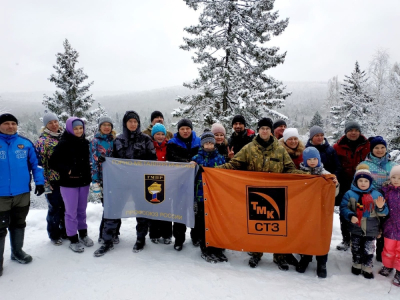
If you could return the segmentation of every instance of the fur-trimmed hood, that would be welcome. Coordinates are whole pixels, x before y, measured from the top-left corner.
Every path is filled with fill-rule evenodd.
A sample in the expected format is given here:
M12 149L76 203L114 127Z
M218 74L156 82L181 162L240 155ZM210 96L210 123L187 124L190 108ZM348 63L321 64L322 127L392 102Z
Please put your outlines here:
M289 148L284 141L282 137L281 139L278 140L279 144L285 148L288 153L291 157L297 157L301 155L305 149L305 146L303 142L299 139L299 143L296 149Z

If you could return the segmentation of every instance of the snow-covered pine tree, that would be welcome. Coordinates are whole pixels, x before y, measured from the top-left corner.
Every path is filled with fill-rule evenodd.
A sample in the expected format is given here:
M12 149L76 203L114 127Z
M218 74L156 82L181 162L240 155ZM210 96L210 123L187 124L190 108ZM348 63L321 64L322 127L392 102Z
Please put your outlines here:
M274 0L222 0L218 1L206 0L185 0L187 5L196 11L201 5L203 9L199 19L199 24L185 28L186 32L194 36L193 38L184 38L184 44L180 48L187 51L195 50L194 63L202 65L199 69L199 77L190 83L184 83L185 87L198 91L195 95L177 98L178 102L184 105L174 111L172 116L190 118L195 125L209 127L218 120L229 128L233 114L243 114L250 125L255 125L263 115L267 115L273 119L288 119L275 110L284 106L284 99L291 94L286 92L283 83L264 73L269 69L283 63L287 52L278 55L279 48L262 46L273 37L280 35L288 25L288 19L279 20L278 12L272 12Z
M97 126L97 117L105 112L103 108L99 108L89 112L94 100L88 89L93 85L93 81L83 86L83 82L89 77L84 73L82 68L75 68L78 61L79 53L74 49L71 46L67 39L63 42L64 52L56 55L57 59L56 64L52 67L56 70L56 74L51 74L49 81L55 83L56 87L61 90L55 92L52 97L45 95L42 103L48 110L57 114L62 124L63 122L64 124L68 117L75 116L84 119L88 127Z
M371 117L372 111L373 99L367 92L367 80L365 71L360 70L358 62L356 61L354 70L350 76L345 75L344 84L342 84L342 90L340 93L340 98L343 103L342 105L332 106L330 111L333 120L332 124L335 129L334 135L343 132L344 124L348 121L357 121L361 126L365 135L369 136L374 134L374 127L375 125Z
M314 115L311 121L310 120L309 128L311 128L313 126L318 126L322 128L324 127L324 126L323 122L322 117L319 113L318 110Z

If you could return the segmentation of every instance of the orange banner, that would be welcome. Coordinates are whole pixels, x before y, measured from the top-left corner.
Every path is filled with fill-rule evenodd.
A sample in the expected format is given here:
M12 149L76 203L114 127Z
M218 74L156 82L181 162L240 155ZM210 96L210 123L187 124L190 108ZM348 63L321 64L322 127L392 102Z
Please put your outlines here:
M295 253L313 255L323 255L328 253L331 239L335 193L335 185L332 181L333 175L324 175L320 176L225 170L209 168L204 168L203 179L206 233L206 245L240 251L253 252L288 253Z

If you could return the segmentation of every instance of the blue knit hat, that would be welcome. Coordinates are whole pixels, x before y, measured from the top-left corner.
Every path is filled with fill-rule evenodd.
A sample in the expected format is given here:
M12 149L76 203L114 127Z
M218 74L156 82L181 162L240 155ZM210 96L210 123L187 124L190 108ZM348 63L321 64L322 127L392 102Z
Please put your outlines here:
M163 132L165 136L166 134L166 129L164 125L160 123L157 123L152 127L151 136L153 136L157 133L159 132Z
M372 152L372 151L375 147L376 146L380 144L384 145L385 147L386 148L387 148L387 144L385 140L384 140L382 136L378 136L374 137L370 137L368 140L370 141L370 152Z
M307 147L303 152L303 162L304 166L309 167L307 163L307 160L312 158L316 158L318 159L318 163L317 167L320 167L321 165L321 159L319 151L314 147Z

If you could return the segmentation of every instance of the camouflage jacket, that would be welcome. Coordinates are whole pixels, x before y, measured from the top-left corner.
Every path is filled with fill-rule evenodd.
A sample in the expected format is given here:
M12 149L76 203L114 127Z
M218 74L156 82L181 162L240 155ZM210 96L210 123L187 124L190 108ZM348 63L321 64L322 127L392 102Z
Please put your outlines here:
M262 172L281 173L309 174L300 170L297 170L292 160L286 150L279 144L277 139L271 136L273 142L266 148L260 145L256 136L250 143L246 145L226 164L215 167L218 168L254 171Z

